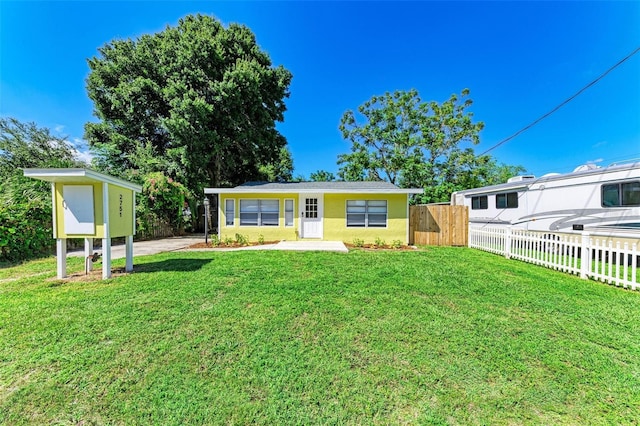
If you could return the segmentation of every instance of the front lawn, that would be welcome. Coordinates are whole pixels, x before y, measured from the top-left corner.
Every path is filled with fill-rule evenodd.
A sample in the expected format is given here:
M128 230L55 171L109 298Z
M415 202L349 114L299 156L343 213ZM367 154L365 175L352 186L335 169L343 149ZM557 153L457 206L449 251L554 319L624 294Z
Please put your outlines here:
M431 248L419 252L355 251L348 254L270 251L173 253L136 258L135 273L105 281L55 281L55 262L52 258L0 270L0 424L358 424L634 424L640 417L640 294L465 248ZM83 270L82 261L70 259L70 269Z

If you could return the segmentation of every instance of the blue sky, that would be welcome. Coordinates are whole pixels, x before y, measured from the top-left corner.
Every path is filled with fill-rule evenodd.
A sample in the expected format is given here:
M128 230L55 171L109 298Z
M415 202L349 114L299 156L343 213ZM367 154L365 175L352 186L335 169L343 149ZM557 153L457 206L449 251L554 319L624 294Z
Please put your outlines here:
M284 122L277 126L287 140L294 158L295 174L307 175L319 169L337 172L336 157L350 149L337 127L344 111L354 109L375 94L416 88L424 100L442 101L465 88L470 88L475 120L486 123L476 150L479 154L547 112L640 46L640 2L270 2L72 1L0 1L0 115L38 123L82 146L84 122L94 121L92 104L86 95L87 59L97 54L97 49L115 38L133 38L162 30L189 13L212 14L226 24L233 22L248 25L275 65L282 65L294 74ZM531 173L566 172L589 161L603 165L640 156L640 52L566 106L525 133L491 152L502 163L523 165Z

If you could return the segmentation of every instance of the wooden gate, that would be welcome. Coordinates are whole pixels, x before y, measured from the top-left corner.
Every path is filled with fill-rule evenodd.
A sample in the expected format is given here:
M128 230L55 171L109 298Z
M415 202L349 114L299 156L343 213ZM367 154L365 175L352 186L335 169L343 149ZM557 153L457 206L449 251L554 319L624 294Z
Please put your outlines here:
M440 204L427 204L410 206L409 213L409 225L410 229L409 236L409 244L426 245L449 246L466 246L468 243L468 207L464 206L456 206Z

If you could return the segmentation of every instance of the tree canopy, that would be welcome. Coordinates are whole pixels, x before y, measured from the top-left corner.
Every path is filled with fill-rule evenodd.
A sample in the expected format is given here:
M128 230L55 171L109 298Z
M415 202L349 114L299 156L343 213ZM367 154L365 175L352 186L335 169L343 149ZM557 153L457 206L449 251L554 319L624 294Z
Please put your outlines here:
M267 53L260 49L252 32L245 26L232 24L225 28L219 21L210 16L190 15L180 20L175 28L168 26L164 31L132 40L114 40L99 49L99 55L88 60L90 71L87 81L87 89L99 121L85 124L85 136L96 156L96 166L103 171L132 179L154 172L162 172L185 185L192 194L200 195L204 185L218 186L231 185L261 178L261 167L280 164L286 140L275 128L275 123L282 120L292 74L281 66L274 67Z
M310 181L323 182L327 182L334 181L336 176L332 173L322 169L320 169L310 174Z
M347 181L368 180L385 180L402 187L422 187L425 191L418 201L425 202L448 201L452 191L494 183L504 173L524 171L518 166L498 165L491 156L476 156L471 146L480 142L479 134L485 123L473 121L473 113L468 110L472 103L468 89L464 89L459 96L455 94L441 104L435 101L423 102L416 90L388 92L381 96L375 96L358 107L357 114L350 110L343 114L339 127L343 137L351 143L351 153L338 155L339 178Z
M50 187L48 183L23 177L22 168L50 168L83 167L87 165L76 158L77 151L65 138L53 136L48 128L40 128L34 123L23 123L14 118L0 117L0 179L2 183L0 187L0 205L22 203L31 200L43 200L47 205L51 203Z
M280 148L278 159L266 165L262 165L259 167L260 179L271 182L288 182L293 180L293 170L294 168L291 153L287 147Z

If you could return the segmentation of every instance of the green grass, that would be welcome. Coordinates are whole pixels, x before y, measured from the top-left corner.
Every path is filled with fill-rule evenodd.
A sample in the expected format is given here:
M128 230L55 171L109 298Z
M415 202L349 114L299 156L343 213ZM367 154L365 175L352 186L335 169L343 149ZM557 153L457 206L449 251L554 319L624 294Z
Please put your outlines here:
M640 416L640 294L466 248L433 248L416 252L381 252L355 251L348 254L284 252L173 253L137 258L135 273L106 281L61 283L55 280L55 262L49 259L0 270L0 424L460 424L636 424ZM70 261L70 269L83 270L81 262Z

